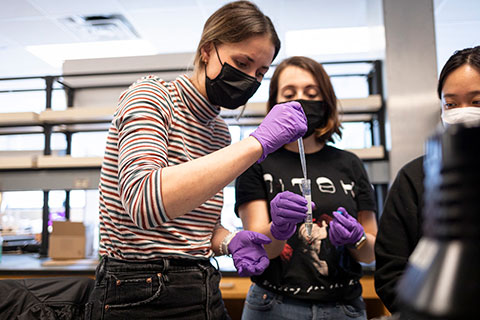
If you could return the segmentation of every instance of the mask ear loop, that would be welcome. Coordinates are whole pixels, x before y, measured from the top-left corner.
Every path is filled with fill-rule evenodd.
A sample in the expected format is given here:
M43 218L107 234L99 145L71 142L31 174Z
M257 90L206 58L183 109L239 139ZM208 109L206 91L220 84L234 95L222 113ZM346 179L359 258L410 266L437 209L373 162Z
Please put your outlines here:
M216 52L217 57L221 65L223 66L223 63L220 58L217 48L215 43L213 43L214 48ZM204 65L205 73L206 75L206 72L207 64L205 60Z
M223 63L220 58L217 48L215 43L213 44L214 46L214 48L216 52L217 58L218 58L221 65L223 66Z
M238 123L240 119L243 115L246 108L246 104L245 103L242 107L240 112L235 118L235 119Z

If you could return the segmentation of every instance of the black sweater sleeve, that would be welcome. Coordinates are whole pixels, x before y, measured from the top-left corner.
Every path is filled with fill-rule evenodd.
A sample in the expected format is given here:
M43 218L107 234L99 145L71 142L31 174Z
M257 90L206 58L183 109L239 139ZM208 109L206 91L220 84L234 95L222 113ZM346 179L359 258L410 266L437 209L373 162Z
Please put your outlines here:
M410 255L416 246L422 234L421 226L422 216L421 212L423 205L423 156L412 161L403 167L399 172L388 193L382 215L380 221L375 245L376 267L375 276L374 274L376 292L390 312L394 312L398 311L398 307L396 303L396 286L403 273Z

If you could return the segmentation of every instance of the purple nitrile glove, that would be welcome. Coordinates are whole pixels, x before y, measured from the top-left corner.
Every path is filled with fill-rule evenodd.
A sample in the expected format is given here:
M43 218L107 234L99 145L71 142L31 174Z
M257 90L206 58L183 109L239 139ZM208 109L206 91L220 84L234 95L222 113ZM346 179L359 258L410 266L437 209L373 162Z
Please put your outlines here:
M364 229L362 225L353 217L349 215L347 211L343 207L339 207L336 212L333 212L334 218L330 223L329 237L330 241L333 245L338 246L344 245L353 244L359 241L362 237L364 233Z
M265 159L267 155L271 153L286 144L295 141L304 135L307 129L307 120L304 112L300 104L296 100L284 103L275 105L266 116L262 122L255 131L250 134L258 140L262 146L263 150L263 154L258 161L259 163Z
M228 245L228 250L232 255L235 266L239 275L244 276L259 275L269 266L269 259L263 245L266 244L271 243L271 239L263 234L251 231L244 230L237 233L232 239Z
M289 191L283 191L285 192L278 193L270 203L270 212L272 219L270 230L273 237L278 240L288 240L295 232L297 223L299 223L305 220L307 211L307 200L302 196Z

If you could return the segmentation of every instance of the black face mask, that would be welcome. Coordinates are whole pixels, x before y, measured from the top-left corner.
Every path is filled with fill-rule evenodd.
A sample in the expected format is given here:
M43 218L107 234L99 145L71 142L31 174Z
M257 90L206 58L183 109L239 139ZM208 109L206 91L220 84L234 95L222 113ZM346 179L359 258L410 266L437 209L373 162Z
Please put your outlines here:
M221 106L230 109L235 109L244 104L250 99L257 90L260 84L255 78L237 69L225 62L222 64L222 68L218 76L212 80L206 74L206 81L205 81L207 97L212 104ZM222 63L217 50L215 47L219 61ZM205 75L206 73L206 64L205 66Z
M326 114L328 106L326 102L322 100L294 100L300 103L304 111L307 118L307 131L303 137L305 138L309 136L314 133L315 129L320 128L326 125L327 120L326 118Z

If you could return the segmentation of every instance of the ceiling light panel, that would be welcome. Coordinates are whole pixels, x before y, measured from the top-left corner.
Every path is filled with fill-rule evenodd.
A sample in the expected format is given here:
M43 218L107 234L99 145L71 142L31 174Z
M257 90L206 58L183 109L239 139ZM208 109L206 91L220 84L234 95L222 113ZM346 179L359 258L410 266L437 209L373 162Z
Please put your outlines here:
M132 26L122 14L109 14L107 15L79 16L77 15L59 19L62 25L72 32L77 35L82 42L98 41L129 40L138 38L138 35Z

